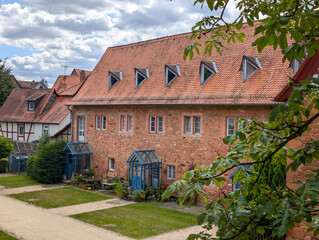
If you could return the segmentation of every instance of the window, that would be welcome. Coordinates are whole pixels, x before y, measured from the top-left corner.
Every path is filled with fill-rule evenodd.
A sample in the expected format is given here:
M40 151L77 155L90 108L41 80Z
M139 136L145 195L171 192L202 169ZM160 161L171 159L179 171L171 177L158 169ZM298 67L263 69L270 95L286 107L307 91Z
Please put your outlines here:
M133 117L130 115L121 115L120 120L120 130L124 132L126 131L131 132L133 131Z
M191 134L191 117L189 116L185 116L185 134Z
M185 116L184 119L184 134L189 134L200 135L201 129L201 120L199 116Z
M130 131L130 133L133 129L133 125L132 127L133 123L132 116L128 115L127 118L127 131Z
M121 116L121 131L126 131L126 126L125 121L126 123L125 119L126 121L126 116L122 115Z
M171 82L177 77L181 75L180 73L179 66L177 65L165 65L166 79L166 87Z
M45 135L49 135L49 125L43 125L43 134Z
M261 65L258 59L259 58L253 57L244 56L242 62L240 70L241 70L242 77L242 81L245 82L259 69L261 69Z
M19 136L24 136L24 125L19 125Z
M227 136L234 134L235 130L235 118L231 117L228 117L227 120Z
M216 73L218 72L218 70L215 62L210 62L202 61L201 64L201 84L203 84Z
M81 116L82 117L78 117L78 141L84 141L85 133L85 117Z
M102 130L106 130L106 116L102 116Z
M150 116L149 119L149 133L163 133L163 117L161 116Z
M109 89L111 89L115 84L121 80L122 80L122 72L114 71L109 71Z
M193 117L194 123L194 134L200 134L200 117Z
M155 127L156 117L154 116L150 116L150 128L149 132L151 133L155 133Z
M159 116L157 118L157 133L163 133L163 117Z
M149 77L149 73L147 68L143 69L145 68L135 68L136 80L136 88L146 79Z
M167 179L171 180L175 180L175 166L171 165L167 165Z
M34 102L28 102L28 110L30 111L34 111L35 110L35 106Z
M114 171L115 169L115 159L113 158L109 158L109 170Z
M101 117L100 116L96 116L96 130L100 130L101 121Z

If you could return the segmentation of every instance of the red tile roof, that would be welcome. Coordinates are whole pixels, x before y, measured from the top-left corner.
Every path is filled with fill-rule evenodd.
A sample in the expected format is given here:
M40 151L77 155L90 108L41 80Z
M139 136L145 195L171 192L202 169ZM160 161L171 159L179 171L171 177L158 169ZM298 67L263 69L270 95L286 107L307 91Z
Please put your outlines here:
M0 121L5 122L36 122L39 114L46 101L49 97L51 90L47 89L14 89L9 96L0 110ZM35 94L46 94L40 101L38 105L34 111L27 111L27 103L23 100Z
M275 51L269 47L259 54L256 48L252 46L254 29L246 26L242 29L247 36L245 43L228 44L228 50L223 50L223 55L213 52L212 56L205 54L201 51L200 55L194 54L194 59L183 61L183 49L191 43L190 33L172 36L121 46L108 48L101 59L71 103L73 105L125 105L148 104L274 104L273 99L287 84L291 71L288 67L288 62L282 63L282 54L280 50ZM244 55L248 56L257 57L262 66L244 84L239 69ZM201 61L215 61L219 71L201 86L199 73ZM172 81L169 85L165 87L165 67L167 65L179 65L181 74ZM149 72L149 77L135 89L135 68L147 68ZM122 71L123 78L113 88L109 89L109 71Z

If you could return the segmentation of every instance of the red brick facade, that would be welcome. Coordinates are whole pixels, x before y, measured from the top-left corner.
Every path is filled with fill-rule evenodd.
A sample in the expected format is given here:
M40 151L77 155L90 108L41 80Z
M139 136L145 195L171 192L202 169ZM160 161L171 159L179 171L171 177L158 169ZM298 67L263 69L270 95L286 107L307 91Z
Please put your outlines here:
M126 161L133 152L135 150L155 149L163 163L162 176L162 184L169 184L174 181L168 180L166 171L167 165L171 165L175 166L176 172L176 179L181 179L183 174L195 166L204 167L212 163L218 154L226 154L227 146L221 141L226 134L226 117L232 117L239 118L241 117L248 118L252 117L265 120L270 110L270 106L157 106L140 106L124 107L98 106L83 107L77 106L72 110L74 111L73 132L77 132L77 116L85 116L85 139L89 144L93 152L93 163L92 167L96 174L101 177L108 172L109 166L108 158L115 158L115 170L118 176L127 178L127 173L128 165ZM184 134L184 116L199 116L201 119L201 127L199 135L189 134ZM163 133L149 133L149 116L163 116ZM120 124L120 115L129 115L133 117L133 132L122 132ZM96 130L95 123L96 115L106 116L106 130ZM209 192L214 192L216 187L209 187ZM76 141L77 134L73 134ZM211 198L217 197L212 194Z

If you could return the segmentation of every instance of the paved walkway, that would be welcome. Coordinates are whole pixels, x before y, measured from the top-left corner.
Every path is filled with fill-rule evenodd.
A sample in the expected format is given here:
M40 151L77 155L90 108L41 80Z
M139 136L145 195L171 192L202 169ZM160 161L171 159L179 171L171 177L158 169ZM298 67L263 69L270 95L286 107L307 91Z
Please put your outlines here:
M0 195L0 204L1 208L0 221L0 228L9 233L19 238L26 240L69 240L73 239L82 240L110 240L131 239L116 233L100 228L85 223L71 218L52 213L47 210L16 200L6 196Z
M87 212L91 212L93 211L106 209L116 207L127 205L135 203L131 201L131 202L119 199L108 199L110 200L105 200L87 203L75 205L49 209L49 212L56 213L65 216L83 213Z
M39 191L52 189L56 188L60 188L65 187L67 186L61 185L55 184L57 185L35 185L23 187L15 188L0 188L0 195L4 195L17 194L27 192Z
M51 209L43 209L6 196L10 194L44 190L63 187L63 185L35 185L20 188L0 189L0 204L1 208L0 221L0 229L1 229L20 239L27 240L67 240L71 239L84 240L109 240L132 239L117 233L104 229L67 217L70 215L115 207L122 206L134 203L119 199L112 199ZM197 233L204 230L199 226L191 227L170 232L147 238L147 240L184 240L192 233ZM212 229L209 233L215 234L216 230Z

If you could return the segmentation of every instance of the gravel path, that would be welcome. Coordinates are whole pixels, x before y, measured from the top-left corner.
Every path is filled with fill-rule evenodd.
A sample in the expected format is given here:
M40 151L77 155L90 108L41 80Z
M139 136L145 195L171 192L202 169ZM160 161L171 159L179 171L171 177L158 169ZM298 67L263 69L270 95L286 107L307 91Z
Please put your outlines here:
M51 185L35 185L23 187L15 188L7 188L1 189L0 187L0 195L4 195L17 194L21 193L28 192L38 191L51 189L65 187L64 185L53 185L49 184Z
M82 240L112 240L131 239L114 232L99 228L71 218L52 213L47 210L39 208L11 198L6 196L0 195L0 204L1 208L0 221L0 228L18 238L26 240L68 240L73 239Z
M0 177L5 177L14 176L18 176L16 174L10 173L0 173Z
M49 209L49 213L50 212L58 214L65 216L83 213L87 212L91 212L93 211L106 209L116 207L127 205L134 203L135 202L131 202L119 199L108 199L110 200L105 200L87 203L69 206L62 207L58 208Z

